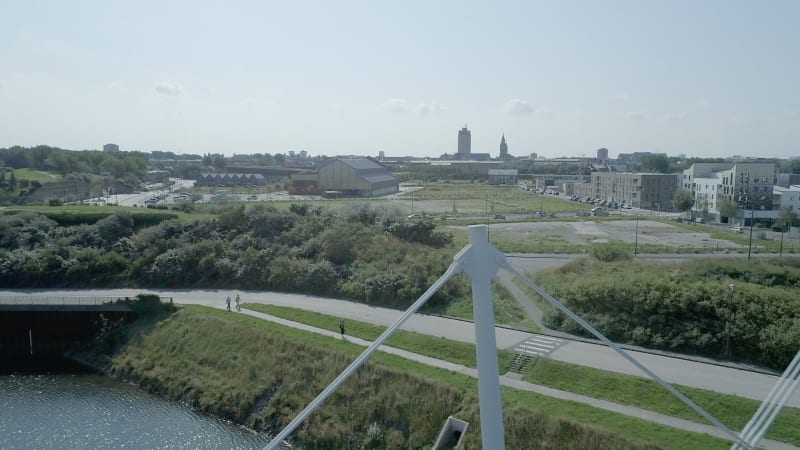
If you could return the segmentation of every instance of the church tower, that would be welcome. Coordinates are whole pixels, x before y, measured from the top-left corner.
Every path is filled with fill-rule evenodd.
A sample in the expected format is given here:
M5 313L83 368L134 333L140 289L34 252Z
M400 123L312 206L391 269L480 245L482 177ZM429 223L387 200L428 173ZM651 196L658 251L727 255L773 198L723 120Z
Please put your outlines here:
M500 151L499 158L502 159L509 159L510 157L508 153L508 147L503 133L502 138L501 136Z

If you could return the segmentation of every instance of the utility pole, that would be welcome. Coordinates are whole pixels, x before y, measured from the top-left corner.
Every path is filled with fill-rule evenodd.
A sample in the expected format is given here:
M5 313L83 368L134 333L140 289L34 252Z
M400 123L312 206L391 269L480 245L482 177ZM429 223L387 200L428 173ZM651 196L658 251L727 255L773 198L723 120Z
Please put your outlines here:
M490 225L488 207L488 194L486 194L485 197L485 212L487 231L487 242L490 242Z
M635 243L634 256L637 256L638 252L638 232L639 220L639 216L637 212L636 217L635 237Z

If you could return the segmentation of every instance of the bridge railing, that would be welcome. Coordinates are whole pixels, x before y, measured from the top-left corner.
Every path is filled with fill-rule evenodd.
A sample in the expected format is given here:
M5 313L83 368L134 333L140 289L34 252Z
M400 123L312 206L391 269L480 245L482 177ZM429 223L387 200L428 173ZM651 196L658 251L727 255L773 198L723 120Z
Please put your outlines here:
M104 297L100 296L88 297L47 296L46 296L4 296L0 298L0 305L51 305L55 306L70 305L88 306L99 305L106 305L135 300L135 297ZM172 297L160 297L161 303L172 303Z

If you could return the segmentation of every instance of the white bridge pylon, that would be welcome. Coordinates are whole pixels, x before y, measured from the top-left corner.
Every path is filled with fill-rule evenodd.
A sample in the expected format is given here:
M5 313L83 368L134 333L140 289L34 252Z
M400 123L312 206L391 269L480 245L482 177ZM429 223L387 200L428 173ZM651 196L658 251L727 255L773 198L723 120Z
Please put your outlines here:
M550 303L576 322L725 433L733 440L735 449L754 449L796 387L800 373L800 351L759 410L748 425L745 438L741 437L626 352L528 278L508 262L504 255L488 242L488 227L484 225L469 226L469 244L458 253L445 273L343 371L282 430L270 442L264 449L277 450L294 430L367 360L389 337L452 277L462 271L471 278L478 372L479 402L482 449L505 450L503 421L491 286L491 281L501 267L516 276ZM774 403L773 397L779 397L778 403Z

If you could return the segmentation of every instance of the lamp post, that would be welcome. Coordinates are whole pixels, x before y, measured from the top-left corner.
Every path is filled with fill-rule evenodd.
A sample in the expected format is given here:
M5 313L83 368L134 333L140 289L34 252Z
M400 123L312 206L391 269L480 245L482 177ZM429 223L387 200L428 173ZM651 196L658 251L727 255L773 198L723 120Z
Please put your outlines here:
M637 256L638 252L638 232L639 220L639 216L640 215L636 214L636 218L635 237L635 243L634 256Z
M490 242L490 224L488 208L488 194L486 194L485 197L485 213L487 228L487 241Z
M734 305L735 285L731 283L729 286L731 293L729 304L730 312L726 320L726 340L725 345L724 354L729 360L732 356L731 341L731 321L735 320Z
M751 219L749 236L748 255L748 260L752 259L751 258L752 242L753 229L754 221L754 209L751 204Z

